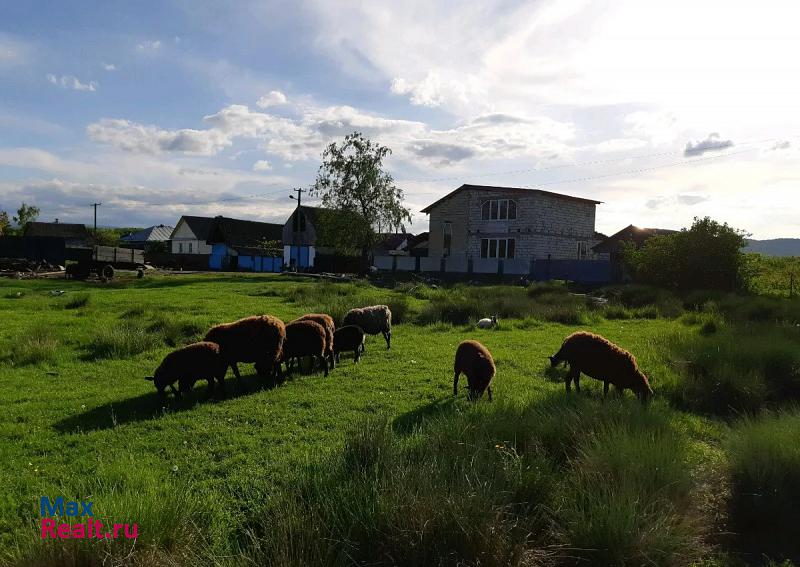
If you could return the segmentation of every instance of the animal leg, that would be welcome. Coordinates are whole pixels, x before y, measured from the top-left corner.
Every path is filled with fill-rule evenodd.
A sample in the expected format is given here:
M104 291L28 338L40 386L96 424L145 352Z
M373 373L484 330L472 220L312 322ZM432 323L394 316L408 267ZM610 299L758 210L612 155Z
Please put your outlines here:
M575 388L577 393L580 393L580 372L576 370L574 378Z
M237 379L237 381L241 381L241 376L238 369L236 362L231 362L230 365Z
M572 367L571 366L565 378L566 393L567 391L568 395L571 391L571 383L574 379L576 384L576 389L579 393L579 386L578 382L580 373L576 368Z
M387 350L390 349L391 337L391 330L387 330L389 331L383 331L383 335L386 341L387 345Z
M488 386L487 389L488 399L490 402L493 401L492 396L492 390L491 386Z
M457 387L460 374L460 372L459 371L455 371L454 375L453 388L453 397L457 396Z
M324 355L320 357L321 359L324 371L324 376L327 377L329 369L328 368L328 364L326 359Z

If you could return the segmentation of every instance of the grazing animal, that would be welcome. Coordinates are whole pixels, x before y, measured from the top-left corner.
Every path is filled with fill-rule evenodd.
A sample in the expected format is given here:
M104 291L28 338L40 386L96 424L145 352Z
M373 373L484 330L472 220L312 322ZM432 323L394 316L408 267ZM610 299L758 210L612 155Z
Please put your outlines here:
M483 329L491 328L497 326L498 322L497 319L497 315L493 315L489 318L483 318L478 321L477 327Z
M367 307L351 309L345 316L343 322L344 325L356 325L362 328L365 333L371 335L376 335L382 332L387 344L387 349L390 349L391 339L391 321L392 317L390 308L385 305L376 305Z
M359 362L361 354L364 350L365 334L361 328L355 325L347 325L336 330L334 334L334 350L336 362L339 363L339 356L341 352L354 352L354 363Z
M306 320L314 321L324 327L326 334L326 356L328 357L329 365L333 369L335 365L334 354L334 338L335 326L333 318L326 314L305 314L291 322Z
M233 371L236 377L240 379L237 362L256 363L256 369L259 374L271 378L280 376L280 361L286 334L284 323L278 318L268 315L246 317L234 322L214 326L206 334L204 340L219 344L221 354Z
M571 390L571 381L575 382L576 391L580 391L579 381L581 372L604 383L604 396L608 394L609 384L613 384L621 395L627 389L631 389L643 403L650 399L653 393L646 375L641 372L633 355L601 336L588 332L575 332L565 339L559 351L553 356L549 357L551 366L555 367L560 363L569 364L570 368L565 378L565 386L568 394Z
M178 349L170 353L165 357L152 376L145 378L154 383L160 399L165 398L165 390L168 386L176 398L180 399L182 393L190 391L198 379L206 379L208 383L208 395L213 393L215 380L224 393L224 377L227 370L227 361L221 356L219 344L211 342L197 342ZM174 384L177 380L180 387L176 390Z
M486 390L489 401L492 401L492 393L491 384L496 372L496 368L491 354L487 348L478 341L466 340L460 343L456 351L454 365L453 395L457 396L457 387L460 374L464 373L467 377L468 386L470 399L479 399Z
M291 370L289 362L295 358L299 359L305 356L310 356L319 360L324 368L324 376L328 376L328 364L326 358L327 347L326 338L326 332L323 326L313 321L305 320L290 323L285 326L286 336L283 351L283 360L287 366L287 371Z

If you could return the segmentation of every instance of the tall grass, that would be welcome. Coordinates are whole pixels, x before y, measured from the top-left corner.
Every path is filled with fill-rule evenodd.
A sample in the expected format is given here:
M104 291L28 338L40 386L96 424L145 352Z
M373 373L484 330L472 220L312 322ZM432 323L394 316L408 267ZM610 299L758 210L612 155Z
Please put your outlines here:
M24 366L54 362L60 342L51 329L41 324L37 324L16 338L12 345L10 353L7 358L13 366Z
M87 358L91 360L104 359L120 359L134 356L154 348L161 343L163 337L160 333L151 331L142 325L124 320L123 322L101 328L87 346Z
M691 466L687 459L686 440L658 407L643 410L638 404L619 401L604 404L591 400L558 396L535 404L476 406L469 411L447 411L411 428L383 421L362 424L346 440L342 450L306 470L291 488L264 503L248 520L246 554L256 564L305 565L309 564L436 565L446 564L515 565L583 560L600 564L675 565L676 557L688 561L702 552L700 521L686 521L692 487Z
M698 411L722 415L755 412L765 407L800 400L800 329L793 327L777 327L773 325L720 325L708 321L698 331L690 330L680 331L671 338L668 347L671 359L679 367L679 379L673 384L667 385L666 390L674 402L681 406Z
M419 324L430 324L441 322L459 325L470 323L491 315L496 315L500 318L530 318L567 324L585 324L590 317L584 297L570 294L564 287L551 284L533 284L530 288L503 286L482 286L478 287L457 285L450 288L442 288L433 293L428 294L428 302L419 313L417 320Z
M64 309L78 309L86 306L89 304L91 296L87 293L71 295L64 304Z
M800 411L793 409L782 413L765 415L760 419L744 419L736 428L728 443L732 483L731 523L742 546L777 559L789 558L800 562L800 542L797 537L800 518Z

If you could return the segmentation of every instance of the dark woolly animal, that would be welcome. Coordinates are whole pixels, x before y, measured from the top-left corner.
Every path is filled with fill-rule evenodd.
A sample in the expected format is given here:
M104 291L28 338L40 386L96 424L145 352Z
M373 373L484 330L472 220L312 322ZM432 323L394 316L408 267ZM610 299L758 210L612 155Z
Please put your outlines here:
M635 359L632 354L607 340L603 337L589 332L576 332L566 338L558 352L549 358L553 367L562 362L571 366L564 381L567 392L571 392L571 381L575 382L576 391L580 391L579 381L581 372L604 383L604 396L608 394L609 384L613 384L621 394L626 389L631 389L643 403L650 399L653 393L647 378L639 369Z
M368 307L351 309L345 316L343 321L343 325L356 325L362 328L365 333L371 335L376 335L382 332L387 344L387 349L390 349L391 337L391 311L387 305L377 305Z
M355 325L347 325L336 330L334 334L334 350L336 361L339 362L339 356L341 352L354 352L354 362L359 362L361 354L364 350L365 334L361 328Z
M291 370L288 363L294 358L300 359L306 356L310 356L319 360L324 368L324 376L328 376L328 364L326 358L327 347L326 340L326 332L323 326L313 321L306 320L289 323L286 327L286 337L283 350L283 361L287 363L287 371Z
M491 384L496 372L496 368L491 354L487 348L478 341L466 340L459 344L455 355L454 368L453 395L457 396L457 387L460 374L464 373L467 377L468 386L470 399L479 399L486 390L489 401L492 401L492 395Z
M207 333L204 340L216 343L220 346L220 351L222 356L233 370L238 380L240 376L237 362L256 363L257 372L270 378L280 374L280 363L283 346L286 335L284 323L278 318L268 315L246 317L235 322L217 325L211 328Z
M208 395L213 393L215 380L224 393L224 377L227 370L227 363L221 355L218 344L210 342L198 342L178 349L168 354L155 371L153 376L147 377L148 381L153 381L161 400L165 397L165 388L169 387L178 400L182 393L190 391L197 380L204 379L208 381ZM179 390L175 389L174 384L177 380L179 384Z
M298 318L294 321L310 320L322 325L326 333L326 355L331 368L335 367L334 347L335 337L334 339L335 326L333 318L326 314L307 314Z

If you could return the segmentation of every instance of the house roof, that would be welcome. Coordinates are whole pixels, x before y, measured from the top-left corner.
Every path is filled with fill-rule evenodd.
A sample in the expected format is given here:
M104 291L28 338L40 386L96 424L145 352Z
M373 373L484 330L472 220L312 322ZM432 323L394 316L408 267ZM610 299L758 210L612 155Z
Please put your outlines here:
M413 234L403 233L382 233L377 235L376 243L376 247L381 247L388 250L397 250L406 241L413 237Z
M174 229L174 227L163 225L152 226L147 228L127 235L120 238L121 241L130 242L161 242L169 240Z
M224 243L232 247L259 247L260 242L267 240L282 241L283 225L230 218L219 216L214 218L207 240L208 243Z
M181 217L176 225L176 229L181 223L182 220L195 235L198 240L207 240L215 218L194 216L187 216L185 215ZM175 230L174 228L169 238L171 239Z
M444 201L463 191L468 190L496 191L506 193L517 193L522 195L531 194L537 194L573 201L594 204L599 204L603 202L594 200L536 189L512 187L492 186L464 184L421 210L424 213L428 213L435 207Z
M408 244L408 249L419 248L427 248L429 239L429 233L430 232L426 231L410 238Z
M619 243L623 241L635 243L637 247L641 247L647 239L653 236L658 236L670 234L678 232L670 229L650 228L641 228L634 225L629 225L616 233L606 238L592 248L596 252L602 253L615 251L619 248Z
M73 239L84 240L90 237L85 225L81 224L62 223L28 222L25 226L23 233L26 236L44 236L59 237L67 239Z

